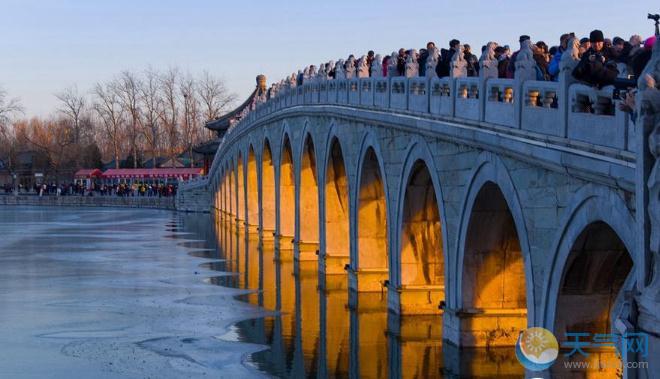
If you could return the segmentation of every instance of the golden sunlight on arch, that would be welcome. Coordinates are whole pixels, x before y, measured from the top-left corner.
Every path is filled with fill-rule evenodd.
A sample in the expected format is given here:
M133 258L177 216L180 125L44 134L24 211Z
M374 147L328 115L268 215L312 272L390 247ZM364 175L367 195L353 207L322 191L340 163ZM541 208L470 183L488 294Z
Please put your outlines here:
M500 188L492 182L487 182L479 191L474 202L465 239L462 282L462 299L465 316L461 321L461 337L463 346L514 346L519 332L527 327L526 282L523 257L515 223L512 214Z

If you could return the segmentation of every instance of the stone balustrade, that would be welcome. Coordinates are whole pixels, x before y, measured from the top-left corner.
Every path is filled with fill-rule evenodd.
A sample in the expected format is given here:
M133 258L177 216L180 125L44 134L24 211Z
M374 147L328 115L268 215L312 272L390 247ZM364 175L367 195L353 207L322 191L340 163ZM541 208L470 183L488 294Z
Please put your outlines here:
M484 122L498 126L523 130L546 135L571 139L605 147L634 152L632 125L628 121L627 115L615 108L617 101L613 97L613 88L598 89L575 83L569 85L567 99L559 96L563 82L526 81L520 86L515 79L487 79L483 81L476 77L449 78L393 77L389 78L360 78L319 81L314 80L297 87L281 90L276 97L258 105L255 111L250 113L242 122L248 122L288 107L321 104L344 105L373 108L393 112L408 112L424 116L446 116L461 120Z
M616 107L618 100L613 97L613 87L598 89L574 82L572 78L562 74L559 82L473 77L441 78L411 77L378 77L329 80L317 78L308 79L303 85L279 88L276 95L262 103L229 130L223 141L231 135L232 131L256 120L286 108L311 105L340 105L433 118L440 117L455 121L475 122L506 130L515 129L552 138L560 138L583 145L594 145L600 148L611 149L632 154L636 151L633 124L629 122L627 115Z

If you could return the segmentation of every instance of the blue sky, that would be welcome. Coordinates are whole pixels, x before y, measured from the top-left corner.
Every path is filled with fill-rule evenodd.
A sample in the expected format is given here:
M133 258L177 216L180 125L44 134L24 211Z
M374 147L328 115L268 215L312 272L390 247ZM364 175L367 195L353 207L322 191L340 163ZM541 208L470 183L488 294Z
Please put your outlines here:
M126 0L0 0L0 83L11 95L20 97L26 109L26 115L46 115L58 106L53 94L74 83L82 91L88 91L96 82L106 80L123 70L143 70L149 66L159 69L176 66L192 73L207 70L225 79L228 87L242 98L253 89L256 75L263 72L273 82L303 66L346 57L349 53L362 54L371 49L383 55L401 47L418 48L431 39L443 48L452 37L477 48L491 40L517 47L517 35L529 33L534 41L543 40L550 45L556 44L560 34L571 30L584 37L594 28L601 28L607 37L618 35L626 39L634 33L647 37L653 34L652 24L645 19L648 12L660 13L660 4L656 1L528 1L376 1L366 0L294 1Z

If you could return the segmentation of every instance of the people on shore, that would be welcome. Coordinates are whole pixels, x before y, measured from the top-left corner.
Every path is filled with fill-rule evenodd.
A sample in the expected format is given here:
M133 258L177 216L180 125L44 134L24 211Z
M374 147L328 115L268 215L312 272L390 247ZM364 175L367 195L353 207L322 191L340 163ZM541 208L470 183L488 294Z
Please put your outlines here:
M31 189L20 184L13 186L7 183L2 187L4 194L13 194L15 190L20 194L43 196L107 196L130 197L168 197L175 196L178 185L171 183L117 183L113 184L95 183L89 185L78 182L72 183L50 183L34 184Z

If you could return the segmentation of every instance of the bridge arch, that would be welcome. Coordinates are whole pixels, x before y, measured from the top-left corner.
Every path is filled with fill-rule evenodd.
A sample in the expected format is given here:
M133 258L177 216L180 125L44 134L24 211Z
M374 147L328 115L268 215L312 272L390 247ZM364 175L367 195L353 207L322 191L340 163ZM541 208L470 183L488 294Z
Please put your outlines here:
M396 247L392 254L391 265L391 279L399 289L400 313L437 313L439 302L445 300L447 249L446 225L441 188L433 158L426 143L419 138L414 138L408 147L400 178L396 222L396 240L392 246Z
M269 239L275 231L276 227L276 165L274 160L274 156L269 138L265 136L261 156L261 189L260 187L262 206L261 205L262 225L262 238Z
M317 260L316 252L319 246L319 200L318 181L317 148L312 135L309 129L309 124L307 121L303 130L300 148L299 165L299 174L297 177L297 190L298 202L297 223L299 258L307 260Z
M296 178L296 171L292 146L292 142L290 138L291 134L285 131L282 138L281 142L279 166L279 197L277 213L279 220L279 225L280 249L285 249L289 250L293 247L291 244L295 236Z
M543 317L542 324L547 328L554 331L560 341L569 327L574 327L568 331L583 332L608 333L611 324L610 315L616 316L617 307L621 305L622 291L634 287L634 267L635 257L631 255L635 245L635 219L621 197L614 191L589 184L579 190L561 224L561 231L554 243L548 264L549 269L544 286ZM585 306L582 296L588 295L591 301ZM586 330L575 330L576 327Z
M324 234L320 236L324 248L322 257L325 261L325 272L329 274L344 274L344 265L350 262L351 236L350 220L351 214L350 208L351 203L349 171L344 149L336 132L336 127L333 123L328 134L324 163L325 168L322 181L323 203L322 221Z
M357 273L357 288L354 288L359 292L370 292L381 291L385 281L390 279L389 264L389 225L391 218L391 212L389 208L389 192L381 150L375 136L368 132L362 139L356 176L357 180L355 203L355 231L356 249L351 258L351 268Z
M223 214L225 211L225 203L226 181L226 176L225 169L223 166L220 170L219 179L219 183L220 209Z
M222 213L224 213L225 209L225 197L224 199L225 193L225 173L223 172L219 175L217 188L218 194L217 192L218 200L218 210Z
M258 158L255 152L254 146L251 142L248 146L246 174L246 221L250 231L254 231L259 225L259 193L258 182L259 175L257 162Z
M229 180L228 201L229 205L228 210L230 215L232 215L232 222L236 215L236 184L235 175L236 167L234 163L233 159L230 159L229 164Z
M228 193L229 189L229 172L228 165L226 162L223 171L224 171L223 176L223 210L225 214L225 215L229 213L229 197Z
M246 215L246 194L245 171L244 156L243 152L239 150L237 155L236 176L236 217L239 222L243 223L247 220Z
M461 346L507 346L515 344L518 332L534 321L534 284L530 251L525 221L516 189L506 167L500 158L491 153L485 152L479 156L464 199L458 236L454 286L450 290L454 292L451 306L462 311L458 326Z

